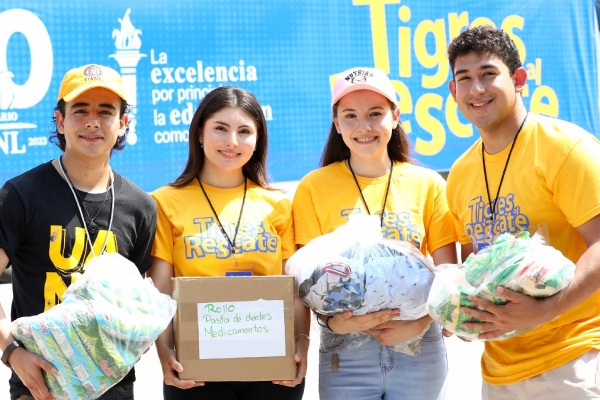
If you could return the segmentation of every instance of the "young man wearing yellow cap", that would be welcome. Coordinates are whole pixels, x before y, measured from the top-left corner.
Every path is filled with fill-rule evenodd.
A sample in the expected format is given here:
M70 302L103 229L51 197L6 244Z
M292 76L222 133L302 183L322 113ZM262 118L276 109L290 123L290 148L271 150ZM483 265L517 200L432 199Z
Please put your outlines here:
M56 129L49 138L64 152L59 158L43 164L6 182L0 189L0 273L10 264L13 269L13 299L11 319L38 314L48 310L58 303L65 290L83 271L87 260L104 252L118 252L136 264L142 274L150 267L150 252L155 229L156 215L155 204L149 196L134 184L111 169L109 162L112 152L124 148L128 122L126 94L121 77L113 69L98 65L86 65L69 71L62 80L54 115ZM0 347L3 351L2 361L13 370L10 385L11 399L52 399L41 373L42 369L50 373L56 372L50 363L23 348L10 333L10 323L0 306ZM133 383L135 376L132 370L121 382L102 395L101 400L133 399Z

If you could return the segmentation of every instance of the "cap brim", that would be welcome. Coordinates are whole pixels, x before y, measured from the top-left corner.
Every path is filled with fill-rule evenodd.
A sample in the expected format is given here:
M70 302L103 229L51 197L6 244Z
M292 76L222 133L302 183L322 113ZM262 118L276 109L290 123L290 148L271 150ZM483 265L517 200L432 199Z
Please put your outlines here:
M96 82L92 84L80 86L61 98L66 102L70 102L86 91L96 88L104 88L111 91L117 95L123 100L127 101L126 95L120 90L110 85L100 84Z
M385 93L371 85L367 84L355 84L346 88L335 96L332 100L331 107L332 107L344 96L352 92L359 90L367 90L375 92L383 96L394 103L397 103L398 99L392 99Z

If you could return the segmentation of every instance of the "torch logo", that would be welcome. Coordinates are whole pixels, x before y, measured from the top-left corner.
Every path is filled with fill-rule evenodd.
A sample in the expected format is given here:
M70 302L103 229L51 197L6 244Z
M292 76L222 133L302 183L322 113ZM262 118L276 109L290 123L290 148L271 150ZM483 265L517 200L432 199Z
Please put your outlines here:
M137 143L138 138L136 132L137 119L136 118L137 110L136 106L137 102L137 65L140 59L147 56L140 52L142 44L141 39L142 31L135 28L130 18L131 10L129 7L122 18L117 18L120 25L120 29L114 29L112 33L112 37L115 41L116 52L108 57L114 58L120 66L120 73L127 92L128 101L132 108L129 114L129 132L127 138L127 143L131 145Z

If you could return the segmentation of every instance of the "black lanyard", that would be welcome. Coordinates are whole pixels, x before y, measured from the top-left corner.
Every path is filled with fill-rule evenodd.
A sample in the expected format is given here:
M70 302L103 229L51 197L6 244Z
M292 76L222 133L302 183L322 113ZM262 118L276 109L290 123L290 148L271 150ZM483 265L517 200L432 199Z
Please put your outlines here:
M246 197L247 189L247 180L248 179L244 178L244 191L243 198L238 219L235 229L234 233L233 242L230 238L223 226L216 211L213 206L198 176L197 179L204 195L205 196L212 211L219 225L220 230L230 245L232 253L235 266L237 267L237 261L235 256L236 252L235 244L238 232L243 211Z
M387 185L383 203L380 222L382 228L383 226L383 221L390 185L394 166L394 162L395 161L391 160L391 165ZM348 165L360 194L364 205L369 215L371 215L371 213L363 194L357 179L353 171L350 163L350 159L348 159Z
M485 149L484 144L482 139L482 160L486 189L490 210L491 210L490 221L494 219L497 201L500 191L510 158L518 136L521 131L528 116L528 111L525 117L522 122L515 136L510 149L501 177L496 196L493 205L491 200L486 168L485 159Z

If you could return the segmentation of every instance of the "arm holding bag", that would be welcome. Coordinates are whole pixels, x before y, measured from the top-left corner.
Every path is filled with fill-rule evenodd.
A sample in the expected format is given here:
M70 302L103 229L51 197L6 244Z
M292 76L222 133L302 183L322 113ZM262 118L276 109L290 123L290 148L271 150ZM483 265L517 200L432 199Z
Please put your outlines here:
M515 235L504 233L494 243L475 254L471 254L462 266L456 265L447 265L439 266L428 300L429 314L447 330L463 338L476 341L480 332L464 328L463 322L482 322L475 318L460 312L460 307L474 307L473 303L467 299L466 295L475 295L498 304L507 304L506 299L496 295L497 286L502 286L537 298L548 297L567 287L574 277L575 264L562 255L560 251L546 244L539 234L530 238L529 232L521 232ZM500 340L512 337L536 328L535 326L524 330L510 332L492 340Z
M134 264L117 253L109 253L91 259L86 266L86 272L66 290L61 303L44 313L30 317L23 317L13 321L11 329L13 336L22 342L26 349L45 358L59 371L54 375L43 372L46 383L51 393L57 400L70 399L96 399L124 378L141 356L169 324L176 311L176 302L156 289L149 278L144 279Z
M414 320L427 315L427 299L433 279L433 265L411 243L382 239L379 217L358 215L351 217L348 222L334 231L316 238L295 253L288 261L286 267L287 273L295 276L296 288L296 296L306 305L314 311L325 315L331 315L350 310L357 316L385 309L400 309L400 320ZM400 344L396 350L415 355L421 350L418 344L411 347Z

